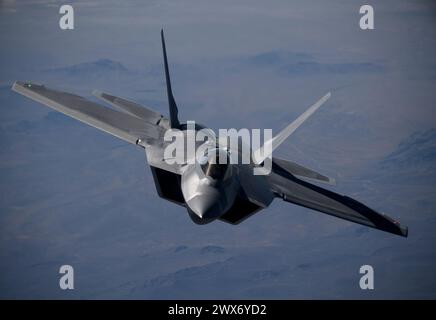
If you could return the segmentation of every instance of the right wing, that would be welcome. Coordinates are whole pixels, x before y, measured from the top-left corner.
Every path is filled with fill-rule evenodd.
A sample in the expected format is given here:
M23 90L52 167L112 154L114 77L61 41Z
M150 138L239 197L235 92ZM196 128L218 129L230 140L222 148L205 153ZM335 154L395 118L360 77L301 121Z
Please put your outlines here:
M94 127L111 134L132 144L137 144L140 142L147 144L157 143L162 141L165 130L160 127L144 121L138 118L103 106L86 99L80 96L47 88L43 85L17 81L13 85L12 89L17 92L31 99L41 103L55 110Z
M275 168L273 163L273 171L268 177L272 191L279 197L288 202L313 209L334 216L353 222L402 236L407 237L408 233L407 227L403 227L396 221L385 215L380 213L349 197L332 192L299 179L285 171Z
M177 164L168 164L164 159L164 150L168 143L164 141L164 136L168 126L168 120L155 112L144 108L143 116L148 115L152 115L146 119L109 108L95 103L80 96L47 88L43 85L17 81L13 85L12 89L18 93L82 122L108 133L132 144L136 144L142 146L146 149L147 160L150 165L173 173L180 174L181 170L181 166ZM139 105L135 105L135 110L138 111Z

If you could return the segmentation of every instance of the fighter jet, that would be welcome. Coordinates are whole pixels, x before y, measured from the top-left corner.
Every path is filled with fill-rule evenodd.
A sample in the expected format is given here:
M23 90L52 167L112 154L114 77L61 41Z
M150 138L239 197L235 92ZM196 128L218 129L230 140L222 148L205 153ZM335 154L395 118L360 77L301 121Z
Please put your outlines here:
M218 156L228 158L233 150L223 147L217 141L212 153L209 149L204 152L200 161L181 163L166 161L164 149L170 143L163 138L168 130L179 130L186 140L189 136L187 123L179 122L178 109L172 91L164 35L161 29L161 37L167 94L169 107L169 117L164 116L158 112L128 100L98 91L93 91L94 95L110 106L101 105L77 95L59 91L36 83L16 81L12 86L12 90L64 114L110 134L127 142L145 149L147 161L150 167L158 195L164 199L186 208L191 219L198 224L205 224L217 220L236 225L270 205L275 198L356 223L406 237L408 233L408 229L386 215L378 212L351 198L325 189L312 183L333 183L333 180L315 171L291 161L275 157L263 151L267 145L272 152L323 104L330 96L330 92L313 105L298 118L258 149L250 150L252 155L250 162L244 164L216 161ZM253 175L253 169L262 167L267 157L272 165L269 173L264 175ZM198 131L206 127L196 124L194 130Z

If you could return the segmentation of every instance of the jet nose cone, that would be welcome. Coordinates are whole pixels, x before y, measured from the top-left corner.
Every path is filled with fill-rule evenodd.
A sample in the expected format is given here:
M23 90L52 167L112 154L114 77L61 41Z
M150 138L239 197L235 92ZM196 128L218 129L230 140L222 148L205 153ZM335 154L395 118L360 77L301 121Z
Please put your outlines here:
M192 199L187 203L189 207L196 215L202 219L209 220L218 218L220 215L219 203L215 197L205 195L197 196Z

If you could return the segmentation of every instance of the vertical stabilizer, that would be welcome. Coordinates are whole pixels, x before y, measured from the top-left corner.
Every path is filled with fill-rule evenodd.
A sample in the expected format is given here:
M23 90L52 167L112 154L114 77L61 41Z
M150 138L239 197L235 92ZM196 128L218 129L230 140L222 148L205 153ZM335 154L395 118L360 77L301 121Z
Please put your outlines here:
M178 119L178 109L172 93L171 82L170 78L167 58L165 42L163 28L161 31L161 35L163 54L164 60L165 74L167 90L168 99L169 107L170 122L171 128L178 128L180 127L180 123Z
M301 125L316 111L331 97L331 93L329 92L317 102L309 108L301 115L289 125L270 140L266 141L264 145L257 150L253 151L253 159L256 164L261 164L266 158L271 156L271 154L267 154L266 150L270 150L267 152L272 152L281 144Z

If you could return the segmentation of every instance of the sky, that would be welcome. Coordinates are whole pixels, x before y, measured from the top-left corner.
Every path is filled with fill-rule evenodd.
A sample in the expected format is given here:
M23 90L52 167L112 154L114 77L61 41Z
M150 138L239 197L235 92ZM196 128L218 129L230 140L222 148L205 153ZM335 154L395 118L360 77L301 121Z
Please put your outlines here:
M359 1L122 1L74 1L75 30L59 29L59 7L69 1L5 1L0 2L0 298L113 299L276 299L377 299L436 298L436 215L436 103L436 6L430 1L379 1L372 3L375 11L375 30L360 30ZM143 150L70 119L9 90L14 80L29 80L91 98L93 88L126 97L167 115L167 106L159 29L165 31L174 94L182 120L193 120L214 128L270 128L279 131L330 90L332 98L276 151L277 156L295 161L336 179L337 185L328 188L353 197L410 227L407 239L357 225L275 199L271 206L237 226L217 222L202 226L193 224L184 209L158 198ZM59 266L71 264L75 271L75 290L59 289ZM359 267L366 264L374 266L375 290L359 289Z

